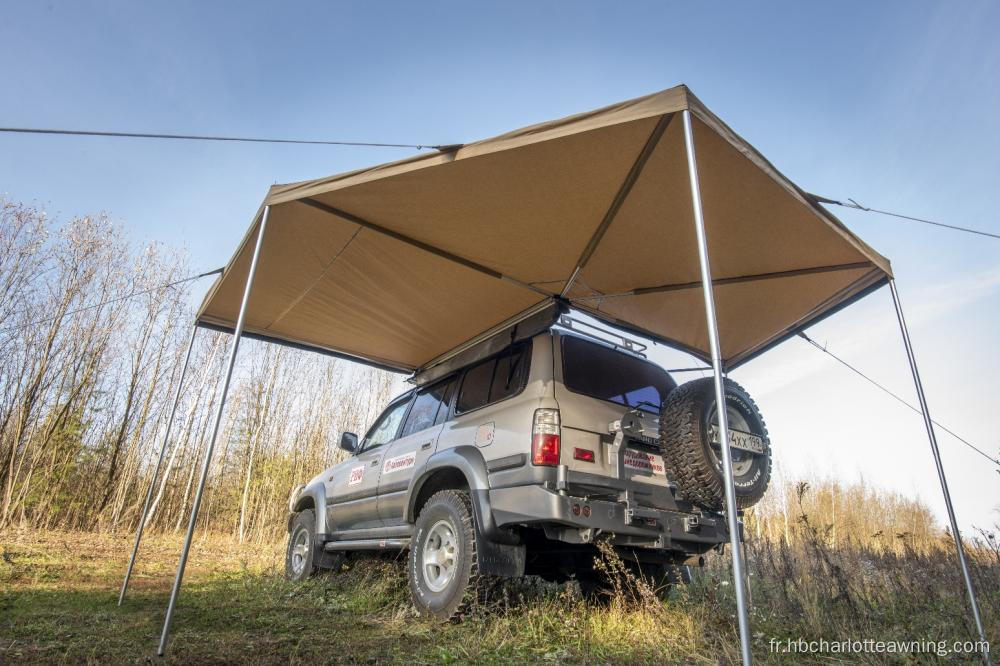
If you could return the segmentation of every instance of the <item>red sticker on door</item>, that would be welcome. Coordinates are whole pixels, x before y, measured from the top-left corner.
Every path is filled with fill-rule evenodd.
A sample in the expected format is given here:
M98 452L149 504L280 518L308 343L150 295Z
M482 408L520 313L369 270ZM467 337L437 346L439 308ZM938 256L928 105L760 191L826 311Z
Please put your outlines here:
M352 468L349 475L348 484L349 486L356 485L362 482L364 474L365 469L364 465Z
M402 455L387 459L383 465L382 474L389 474L414 467L416 456L415 450Z

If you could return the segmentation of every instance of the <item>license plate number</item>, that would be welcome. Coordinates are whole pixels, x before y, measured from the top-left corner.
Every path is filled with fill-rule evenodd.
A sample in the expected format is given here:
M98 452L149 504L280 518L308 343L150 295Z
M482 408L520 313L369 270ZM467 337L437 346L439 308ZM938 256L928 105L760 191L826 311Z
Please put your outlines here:
M730 447L759 455L763 455L764 451L764 444L762 438L753 434L729 428L729 433ZM714 424L710 426L710 434L711 442L715 444L721 444L721 439L718 427Z

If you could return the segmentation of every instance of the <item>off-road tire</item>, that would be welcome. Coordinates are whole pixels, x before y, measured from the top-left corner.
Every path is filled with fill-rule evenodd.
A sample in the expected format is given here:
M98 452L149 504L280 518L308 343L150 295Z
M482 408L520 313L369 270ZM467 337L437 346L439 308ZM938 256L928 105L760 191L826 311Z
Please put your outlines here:
M416 522L408 559L408 578L412 601L418 612L423 616L448 621L458 621L471 611L478 601L484 578L479 572L476 531L469 492L461 490L442 490L430 497L421 509ZM423 554L432 529L442 521L446 521L455 536L458 548L453 577L441 591L433 591L424 574Z
M317 574L319 568L316 566L317 556L313 531L316 525L314 512L308 508L296 514L293 520L286 549L285 570L285 576L288 581L301 582ZM303 545L303 540L307 550L304 556L296 552L296 546ZM301 562L296 560L297 556L302 556Z
M692 579L691 574L690 567L686 565L677 563L666 563L662 565L661 584L668 587L690 584Z
M661 598L666 599L671 589L691 582L690 568L686 565L669 562L660 564L648 563L641 564L627 560L622 560L628 574L617 574L595 568L589 571L579 573L576 579L584 599L597 602L604 601L613 595L615 587L614 576L630 575L643 582ZM619 584L624 584L623 579Z
M725 505L722 469L709 445L709 418L715 403L714 378L703 378L686 383L671 391L662 405L660 423L660 442L667 470L676 484L680 496L708 509L721 510ZM764 445L764 456L755 456L747 472L734 479L738 508L746 508L754 505L762 498L769 484L771 469L771 448L765 423L755 403L741 386L727 378L725 384L727 405L739 411L753 432L762 438Z

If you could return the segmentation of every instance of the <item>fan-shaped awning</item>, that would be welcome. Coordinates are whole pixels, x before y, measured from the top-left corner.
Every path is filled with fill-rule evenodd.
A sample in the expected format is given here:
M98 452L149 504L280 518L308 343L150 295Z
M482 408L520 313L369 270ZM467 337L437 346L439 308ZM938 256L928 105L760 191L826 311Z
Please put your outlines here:
M251 228L199 310L199 323L227 329L234 327L264 206L271 207L246 317L245 334L338 354L405 371L420 369L481 333L559 297L589 313L708 359L709 350L680 110L691 110L724 363L732 368L883 283L891 276L890 262L859 239L707 109L684 85L662 92L447 150L328 178L272 187Z

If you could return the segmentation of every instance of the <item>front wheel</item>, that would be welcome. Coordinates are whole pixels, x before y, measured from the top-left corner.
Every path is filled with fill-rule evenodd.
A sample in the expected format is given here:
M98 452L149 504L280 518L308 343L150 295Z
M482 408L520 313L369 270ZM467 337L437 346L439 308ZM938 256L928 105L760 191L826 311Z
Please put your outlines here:
M294 517L286 551L285 578L291 581L300 582L316 574L317 570L316 562L315 543L313 532L315 525L315 515L313 511L308 509L300 512Z
M413 604L421 615L442 620L459 619L468 611L477 598L480 579L476 543L476 535L469 492L460 490L442 490L432 496L423 507L416 522L408 560L408 578Z

